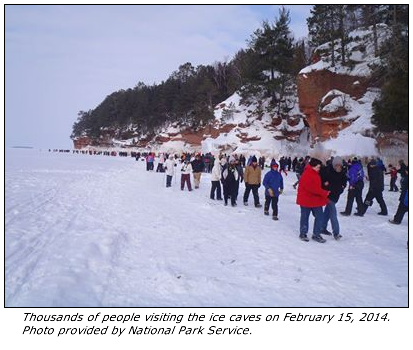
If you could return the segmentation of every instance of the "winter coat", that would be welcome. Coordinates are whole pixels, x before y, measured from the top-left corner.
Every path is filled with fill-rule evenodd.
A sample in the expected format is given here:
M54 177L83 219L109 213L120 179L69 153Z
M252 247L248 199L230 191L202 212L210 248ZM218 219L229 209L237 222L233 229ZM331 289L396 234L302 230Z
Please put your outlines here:
M181 173L184 174L191 174L193 170L192 167L191 163L184 163L181 168Z
M240 175L236 167L232 167L227 164L223 168L221 176L221 180L224 187L231 188L235 188L238 184L240 179Z
M322 207L328 203L328 198L329 192L323 189L321 183L321 179L320 174L316 171L309 165L307 165L299 181L299 185L297 193L297 198L296 203L301 206L311 208L318 207Z
M408 183L408 176L407 176L404 181L401 182L401 194L399 198L399 201L404 202L405 198L406 198L406 194L408 191L409 184Z
M270 171L265 174L263 181L263 185L265 188L265 195L270 197L269 188L271 188L277 198L279 195L279 189L283 190L283 178L280 172L277 171L273 169L270 170Z
M322 183L322 187L326 190L330 191L328 198L334 202L337 203L341 194L346 186L347 180L346 173L342 170L338 173L330 164L330 166L323 168L321 172ZM324 184L328 181L328 185Z
M382 170L379 166L375 165L369 165L368 168L368 175L370 183L370 189L379 191L383 191L384 189L384 175Z
M364 171L362 166L359 162L355 162L357 163L352 164L349 169L347 175L349 183L349 186L355 187L357 182L361 181L362 182L363 182L364 176Z
M159 164L163 164L165 161L164 155L160 155L159 160Z
M221 173L222 169L219 159L215 159L214 165L212 169L211 176L211 181L220 181L221 177Z
M408 168L405 163L402 163L400 166L399 170L396 172L400 173L402 178L407 177Z
M258 165L254 168L253 166L247 166L244 173L244 179L245 183L247 183L251 185L257 185L261 184L261 169Z
M381 170L385 172L387 171L385 166L384 165L383 161L380 159L377 160L377 165Z
M198 173L203 171L205 166L204 162L200 159L196 159L191 162L193 171L194 173Z
M296 166L296 174L301 175L303 174L305 167L305 163L303 162L298 162Z
M174 174L175 161L172 159L167 159L165 163L164 162L164 167L166 175L173 176Z
M389 172L386 172L386 175L390 174L390 176L393 180L393 178L396 179L397 179L397 173L398 175L397 169L393 167L394 168L391 168Z

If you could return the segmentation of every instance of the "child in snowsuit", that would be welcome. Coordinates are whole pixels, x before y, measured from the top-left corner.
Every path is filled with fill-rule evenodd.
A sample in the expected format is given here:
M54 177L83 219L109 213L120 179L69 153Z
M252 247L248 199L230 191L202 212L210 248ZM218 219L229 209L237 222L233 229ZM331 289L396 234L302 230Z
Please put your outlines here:
M397 173L398 173L396 168L390 164L389 166L390 170L389 172L386 172L386 175L390 174L390 190L388 191L393 191L398 192L399 190L396 184L397 177Z
M278 196L282 193L283 189L283 179L282 175L278 171L278 165L274 159L271 163L271 169L265 176L263 180L263 185L265 188L265 197L264 214L269 216L269 207L271 203L273 213L273 220L278 220Z

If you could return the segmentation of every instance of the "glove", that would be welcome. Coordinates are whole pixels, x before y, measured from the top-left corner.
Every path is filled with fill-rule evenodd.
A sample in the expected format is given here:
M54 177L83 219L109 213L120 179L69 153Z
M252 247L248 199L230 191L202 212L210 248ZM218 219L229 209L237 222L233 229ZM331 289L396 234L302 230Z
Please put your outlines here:
M282 194L283 193L283 189L279 189L279 194Z
M270 197L274 197L275 195L275 194L273 190L274 189L269 188L268 191L268 192L270 196Z

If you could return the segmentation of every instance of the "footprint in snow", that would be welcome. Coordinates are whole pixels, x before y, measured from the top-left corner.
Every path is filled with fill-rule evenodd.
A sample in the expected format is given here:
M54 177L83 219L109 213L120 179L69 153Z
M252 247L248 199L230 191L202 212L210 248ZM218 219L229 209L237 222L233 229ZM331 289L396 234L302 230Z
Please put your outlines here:
M229 265L234 263L236 261L234 258L233 260L227 261L220 261L221 264L225 266L225 265Z

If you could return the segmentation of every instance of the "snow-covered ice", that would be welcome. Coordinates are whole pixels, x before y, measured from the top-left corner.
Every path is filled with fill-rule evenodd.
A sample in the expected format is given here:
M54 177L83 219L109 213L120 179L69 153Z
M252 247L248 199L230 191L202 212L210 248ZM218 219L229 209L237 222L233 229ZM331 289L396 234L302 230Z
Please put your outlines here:
M285 192L279 200L279 221L275 222L251 205L244 207L240 198L245 187L242 183L238 201L241 205L234 208L209 200L210 180L208 173L203 175L200 190L182 193L176 181L170 189L164 188L164 174L145 171L143 162L128 158L50 153L45 151L8 149L6 153L5 188L5 306L291 306L408 306L408 251L406 247L408 228L407 214L401 226L390 225L387 220L397 211L399 193L388 192L388 179L386 179L385 199L389 209L389 217L376 216L379 208L376 202L364 217L339 217L343 239L338 242L327 236L327 243L303 242L298 239L299 207L295 204L294 173L289 173L285 180ZM342 194L337 210L344 208L346 194ZM259 196L263 199L263 187Z

